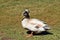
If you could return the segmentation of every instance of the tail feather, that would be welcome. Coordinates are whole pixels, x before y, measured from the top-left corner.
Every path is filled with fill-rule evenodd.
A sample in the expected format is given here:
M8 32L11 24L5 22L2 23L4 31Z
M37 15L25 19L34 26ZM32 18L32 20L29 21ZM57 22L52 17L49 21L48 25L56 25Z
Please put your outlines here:
M45 26L43 28L47 30L51 29L50 28L46 23Z

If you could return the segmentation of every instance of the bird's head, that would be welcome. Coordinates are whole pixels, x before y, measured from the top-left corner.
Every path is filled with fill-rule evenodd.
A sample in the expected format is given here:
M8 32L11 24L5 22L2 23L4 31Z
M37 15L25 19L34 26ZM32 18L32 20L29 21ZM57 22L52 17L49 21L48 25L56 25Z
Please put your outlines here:
M29 14L29 10L27 9L25 9L23 13L23 16L26 18L30 18Z

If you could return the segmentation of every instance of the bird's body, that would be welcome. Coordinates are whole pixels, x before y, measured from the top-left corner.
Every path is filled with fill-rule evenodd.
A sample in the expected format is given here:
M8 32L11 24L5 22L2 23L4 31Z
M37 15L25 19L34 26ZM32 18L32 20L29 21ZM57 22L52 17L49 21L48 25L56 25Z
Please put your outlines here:
M46 31L46 29L49 29L47 24L44 24L44 22L40 20L36 19L29 19L25 18L22 22L23 28L25 28L31 31L38 33L44 31ZM45 29L45 27L46 27L46 28Z
M32 31L30 35L28 37L34 34L33 33L33 32L38 33L42 32L43 31L49 30L50 29L47 24L46 25L43 21L36 19L32 18L32 20L29 15L29 11L27 10L25 10L23 14L24 18L22 21L22 24L23 28L28 29L30 31Z

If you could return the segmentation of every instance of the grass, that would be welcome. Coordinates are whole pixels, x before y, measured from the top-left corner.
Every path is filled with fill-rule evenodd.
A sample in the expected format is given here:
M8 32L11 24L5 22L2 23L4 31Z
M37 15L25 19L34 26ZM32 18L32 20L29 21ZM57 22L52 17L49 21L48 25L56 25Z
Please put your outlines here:
M0 0L0 40L60 40L60 0ZM30 10L30 14L31 18L37 18L37 19L45 21L50 27L51 25L51 30L48 31L54 34L51 35L43 35L35 36L28 38L24 37L28 34L26 33L27 31L26 30L22 28L21 22L22 18L23 18L22 13L25 8L28 8Z

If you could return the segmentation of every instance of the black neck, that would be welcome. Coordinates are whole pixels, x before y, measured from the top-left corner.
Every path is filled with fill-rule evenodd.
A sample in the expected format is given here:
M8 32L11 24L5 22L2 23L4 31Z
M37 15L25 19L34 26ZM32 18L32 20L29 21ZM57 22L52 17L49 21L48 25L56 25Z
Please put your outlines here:
M26 17L26 19L30 19L30 16L26 16L22 19L23 21Z
M30 16L28 15L23 18L27 18L30 19Z

